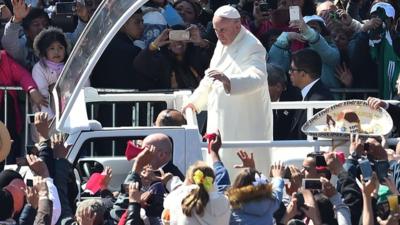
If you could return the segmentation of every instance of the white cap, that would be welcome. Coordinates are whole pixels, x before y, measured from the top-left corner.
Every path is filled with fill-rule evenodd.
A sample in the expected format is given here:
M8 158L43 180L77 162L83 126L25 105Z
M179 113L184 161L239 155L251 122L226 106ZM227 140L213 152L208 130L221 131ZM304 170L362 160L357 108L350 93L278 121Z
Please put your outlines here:
M391 4L383 2L379 2L375 4L371 7L370 13L376 12L379 7L383 8L386 14L386 16L390 17L394 19L395 17L395 10L393 6Z
M214 12L214 16L217 16L230 19L237 19L241 18L240 14L237 9L229 5L225 5L220 7Z
M303 19L305 23L307 23L311 21L317 21L323 23L325 26L325 22L322 17L315 15L311 15L313 16L304 16Z

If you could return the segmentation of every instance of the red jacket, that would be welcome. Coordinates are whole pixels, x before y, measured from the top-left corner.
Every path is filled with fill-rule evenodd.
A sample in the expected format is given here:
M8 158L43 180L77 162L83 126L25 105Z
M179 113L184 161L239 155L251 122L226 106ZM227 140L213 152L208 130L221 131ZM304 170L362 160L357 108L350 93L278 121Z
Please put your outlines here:
M38 88L32 78L31 73L21 66L5 52L3 49L0 53L1 58L0 59L0 86L21 86L28 94L30 90ZM12 97L14 105L14 109L16 113L16 119L15 123L16 123L17 132L20 132L22 128L22 120L18 102L17 93L16 91L8 91L8 94ZM0 104L3 104L4 98L4 91L0 90ZM5 110L1 106L1 110Z

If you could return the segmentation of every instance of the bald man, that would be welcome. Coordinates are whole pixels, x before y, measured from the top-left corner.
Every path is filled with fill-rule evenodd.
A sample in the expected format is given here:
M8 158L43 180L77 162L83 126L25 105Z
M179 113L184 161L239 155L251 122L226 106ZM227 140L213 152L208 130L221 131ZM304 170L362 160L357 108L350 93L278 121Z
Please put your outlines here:
M148 135L142 142L142 147L146 147L155 146L155 156L150 163L153 169L161 169L165 173L171 173L175 176L178 176L183 182L184 176L180 170L173 164L172 159L173 153L172 155L173 147L170 139L167 135L160 133Z

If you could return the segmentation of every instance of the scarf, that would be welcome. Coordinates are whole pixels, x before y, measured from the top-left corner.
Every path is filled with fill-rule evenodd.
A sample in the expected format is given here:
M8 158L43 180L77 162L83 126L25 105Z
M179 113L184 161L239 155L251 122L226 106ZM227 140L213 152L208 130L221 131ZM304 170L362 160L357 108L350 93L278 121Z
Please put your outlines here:
M44 62L47 67L51 70L55 71L57 74L58 75L60 74L65 64L63 63L65 62L60 63L56 63L46 59L44 59Z

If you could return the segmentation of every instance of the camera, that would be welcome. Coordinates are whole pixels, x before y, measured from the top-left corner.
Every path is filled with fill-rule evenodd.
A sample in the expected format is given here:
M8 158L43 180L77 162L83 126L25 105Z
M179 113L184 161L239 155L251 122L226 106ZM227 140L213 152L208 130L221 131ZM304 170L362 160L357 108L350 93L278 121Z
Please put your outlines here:
M31 179L27 179L26 181L26 185L29 187L33 187L33 180Z
M300 209L304 206L305 202L303 194L301 192L297 192L295 195L295 196L297 200L297 208L300 212L302 210Z
M169 33L169 40L176 41L186 41L190 40L190 32L187 30L171 30Z
M59 14L67 14L72 15L76 14L76 2L57 2L56 5L56 13Z
M321 190L322 188L322 184L320 180L321 179L303 179L303 187L306 189L317 190Z

